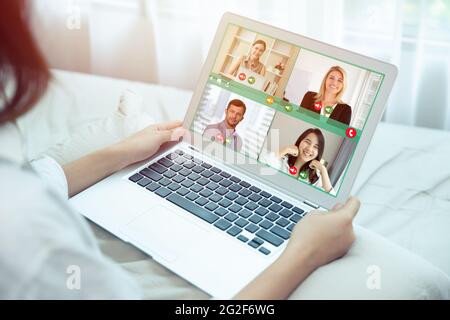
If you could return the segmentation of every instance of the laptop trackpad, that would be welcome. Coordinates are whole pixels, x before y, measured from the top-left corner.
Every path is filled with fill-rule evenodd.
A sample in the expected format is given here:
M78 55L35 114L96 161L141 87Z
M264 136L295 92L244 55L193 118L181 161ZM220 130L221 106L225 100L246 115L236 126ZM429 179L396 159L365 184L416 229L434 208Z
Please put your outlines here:
M174 235L180 235L195 227L201 230L200 228L182 218L173 212L171 208L160 204L149 208L120 230L130 239L131 243L137 246L157 260L161 258L167 261L172 262L176 260L178 256L176 248L171 248L167 245L168 239ZM169 224L167 221L171 221L170 226L170 230L166 229Z

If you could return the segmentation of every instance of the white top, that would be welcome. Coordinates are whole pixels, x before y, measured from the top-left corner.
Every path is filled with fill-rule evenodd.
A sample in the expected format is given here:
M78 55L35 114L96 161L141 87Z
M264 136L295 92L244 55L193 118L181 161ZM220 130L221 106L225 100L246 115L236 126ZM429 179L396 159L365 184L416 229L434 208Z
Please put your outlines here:
M274 152L268 152L270 153L262 152L259 160L276 169L285 173L290 174L289 171L288 156L284 156L280 159ZM299 180L307 183L312 185L325 191L319 169L315 171L319 179L313 184L311 184L308 178L304 179L299 176L295 177ZM334 188L332 188L329 193L335 194Z
M93 234L83 217L73 210L68 203L67 182L61 166L49 157L44 157L29 164L24 161L20 136L16 126L10 123L0 126L0 200L0 299L119 299L140 298L142 294L140 288L127 273L101 253Z

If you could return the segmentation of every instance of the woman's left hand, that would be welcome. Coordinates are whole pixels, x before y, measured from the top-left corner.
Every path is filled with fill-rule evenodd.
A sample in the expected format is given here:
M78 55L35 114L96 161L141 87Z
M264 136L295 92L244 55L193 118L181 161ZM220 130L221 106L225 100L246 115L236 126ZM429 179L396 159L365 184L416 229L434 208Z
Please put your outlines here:
M312 169L316 169L320 171L323 171L324 168L325 170L325 168L322 163L321 163L317 160L312 160L310 164L309 165L310 168Z
M144 160L155 154L163 143L171 141L177 141L184 135L186 131L182 126L182 121L173 121L175 122L170 122L152 125L140 131L118 143L117 145L126 157L128 165L137 162Z
M72 196L99 181L107 176L132 164L146 159L155 154L163 143L171 141L177 141L186 133L185 129L181 127L182 123L179 121L152 125L140 131L118 143L87 155L79 159L66 164L63 167L67 179L69 196Z
M327 192L331 192L333 188L329 177L328 172L325 166L320 162L316 160L312 160L310 164L309 163L309 167L316 170L316 169L320 171L321 179L322 177L322 188Z

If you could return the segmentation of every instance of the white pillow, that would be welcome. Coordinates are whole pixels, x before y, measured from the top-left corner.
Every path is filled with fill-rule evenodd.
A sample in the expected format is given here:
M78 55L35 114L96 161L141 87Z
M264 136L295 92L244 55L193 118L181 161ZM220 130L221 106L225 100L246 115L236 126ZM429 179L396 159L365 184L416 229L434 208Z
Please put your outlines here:
M127 89L122 94L116 110L111 116L84 124L71 133L70 135L44 152L45 154L55 159L59 164L63 165L79 158L94 151L116 143L155 122L150 116L143 111L143 98L132 91Z

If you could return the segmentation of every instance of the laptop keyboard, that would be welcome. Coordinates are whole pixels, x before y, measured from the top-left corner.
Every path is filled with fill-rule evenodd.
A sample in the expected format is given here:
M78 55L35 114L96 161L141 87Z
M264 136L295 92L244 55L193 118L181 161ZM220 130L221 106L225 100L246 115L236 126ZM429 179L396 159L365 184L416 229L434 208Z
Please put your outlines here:
M135 174L129 177L129 180L193 214L246 244L263 254L267 255L272 252L264 246L267 242L276 247L289 239L294 226L307 212L253 185L192 156L180 150L176 150ZM247 231L244 236L243 230Z

